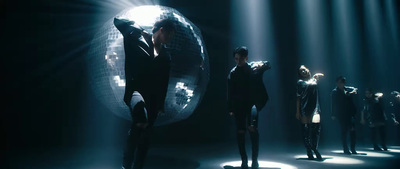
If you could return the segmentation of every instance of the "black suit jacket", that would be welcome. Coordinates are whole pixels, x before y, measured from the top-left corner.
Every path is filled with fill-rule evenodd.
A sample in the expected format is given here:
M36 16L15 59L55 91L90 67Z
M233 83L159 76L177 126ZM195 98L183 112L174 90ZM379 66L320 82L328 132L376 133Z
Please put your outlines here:
M331 94L332 100L331 106L332 116L338 117L339 121L348 123L351 122L352 118L354 118L357 110L356 109L352 95L346 95L344 91L341 90L336 87L337 88L333 89ZM344 90L345 90L349 91L350 89L345 88Z
M153 45L150 35L143 34L143 29L132 21L124 19L114 18L114 24L124 37L125 63L125 70L126 82L124 98L124 102L129 106L132 95L134 91L138 91L143 97L147 105L152 107L150 110L162 110L164 105L168 85L170 69L170 56L165 47L163 46L159 55L154 58Z
M244 105L255 105L258 111L259 111L264 107L267 102L269 98L267 91L264 85L262 77L264 72L270 68L270 62L264 61L260 67L254 66L252 62L241 67L235 66L230 72L228 76L228 112L234 112L235 107L239 104Z

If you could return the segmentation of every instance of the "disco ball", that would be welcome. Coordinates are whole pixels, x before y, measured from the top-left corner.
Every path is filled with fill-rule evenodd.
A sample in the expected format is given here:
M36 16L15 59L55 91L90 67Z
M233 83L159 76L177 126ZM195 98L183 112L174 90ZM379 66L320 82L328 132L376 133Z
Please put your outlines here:
M114 17L125 18L136 22L149 33L155 21L165 18L169 18L177 21L177 29L175 35L167 47L171 49L171 66L169 83L165 103L165 112L158 117L154 125L157 126L178 122L187 118L191 115L199 104L207 87L209 79L209 64L207 51L200 30L189 20L176 10L170 7L160 6L146 5L131 8L123 11ZM87 56L90 85L97 99L109 109L118 116L131 121L130 111L123 101L125 86L125 78L124 65L125 57L123 41L123 36L116 28L113 23L113 18L111 18L100 29L95 35L93 39Z

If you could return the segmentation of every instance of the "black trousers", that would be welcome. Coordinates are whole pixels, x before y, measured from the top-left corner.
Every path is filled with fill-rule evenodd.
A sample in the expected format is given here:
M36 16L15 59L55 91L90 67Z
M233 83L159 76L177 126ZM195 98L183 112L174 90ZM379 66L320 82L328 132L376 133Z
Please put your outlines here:
M244 105L235 105L235 109L234 113L237 130L237 141L240 155L241 155L242 162L247 164L247 155L245 147L245 137L246 131L249 131L251 141L252 145L252 160L253 162L257 162L259 149L259 142L258 121L258 113L252 115L252 105L246 104L242 104ZM248 130L249 126L253 126L253 130Z
M156 119L157 115L154 109L148 105L149 102L145 102L142 96L138 92L134 92L131 101L130 108L132 119L131 127L129 133L123 155L123 167L126 169L142 169L144 165L146 155L147 155L149 145L149 141L154 122ZM147 126L143 126L143 124L147 124ZM151 102L152 101L148 99Z
M370 127L371 129L371 135L372 141L374 148L379 148L378 143L378 137L380 137L380 141L381 141L382 148L387 149L386 144L386 126L384 125L379 125L381 126Z
M351 151L355 151L356 139L356 134L354 121L348 122L350 121L338 121L340 122L341 130L341 138L344 152L345 151L349 151L348 142L348 136L350 136L350 149Z

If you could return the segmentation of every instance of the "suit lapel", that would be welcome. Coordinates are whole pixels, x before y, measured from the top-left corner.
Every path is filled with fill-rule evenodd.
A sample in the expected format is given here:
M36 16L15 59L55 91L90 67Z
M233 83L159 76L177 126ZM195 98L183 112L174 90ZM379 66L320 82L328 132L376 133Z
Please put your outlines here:
M138 44L139 46L148 56L153 57L154 57L154 55L152 49L152 45L148 45L150 44L144 39L146 38L143 38L143 36L139 38L139 44Z

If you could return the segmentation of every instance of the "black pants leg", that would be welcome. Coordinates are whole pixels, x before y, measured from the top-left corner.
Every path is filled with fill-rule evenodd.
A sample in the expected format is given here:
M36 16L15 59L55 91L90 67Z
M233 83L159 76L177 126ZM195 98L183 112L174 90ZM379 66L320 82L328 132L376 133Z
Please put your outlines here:
M139 142L138 144L136 157L134 162L134 166L133 169L141 169L143 168L146 157L148 151L149 143L149 138L151 129L150 128L145 128L139 138Z
M246 126L251 115L251 106L246 104L242 105L235 105L235 112L234 110L236 124L237 128L237 140L239 151L241 157L242 163L242 168L248 168L248 159L246 150L245 145L245 135L247 130L248 130ZM250 133L252 144L257 140L259 140L255 138L259 135L258 134L257 132L257 136ZM257 149L258 149L258 143L257 145ZM258 151L257 150L257 155L258 155ZM253 149L255 148L254 146Z
M386 141L386 127L383 125L379 127L379 131L381 142L382 148L385 150L387 150Z
M355 146L356 144L356 133L355 128L352 128L350 131L350 145L351 143L350 148L352 153L355 154L356 154Z
M347 142L347 138L348 132L349 130L347 125L342 123L341 126L341 136L343 149L344 153L348 154L350 153L349 150Z
M134 124L133 123L127 139L126 145L123 156L123 164L122 164L125 169L131 169L132 167L133 162L136 149L138 145L139 139L138 139L142 133L142 129L139 128Z
M237 135L237 139L239 151L241 158L242 162L247 164L247 155L245 147L245 131L241 130L239 131L238 131Z
M150 142L150 137L153 130L153 126L157 118L158 112L157 112L155 107L154 106L156 103L155 98L157 97L149 97L151 98L147 98L146 103L147 122L148 126L145 128L140 136L139 141L138 147L133 169L142 169L146 160Z
M143 166L144 156L147 149L148 143L148 129L142 125L148 123L148 121L146 105L142 96L138 92L134 92L132 96L130 107L131 114L132 118L132 122L130 131L128 137L123 155L123 164L122 164L125 169L132 169L133 161L135 164L133 165L137 168L141 168Z
M258 111L255 106L253 106L250 113L247 118L250 137L252 145L252 167L253 169L258 168L258 163L259 145L259 141L258 122Z
M378 128L376 127L371 127L371 137L374 149L376 150L380 150L380 146L379 148L377 138L378 132Z
M350 123L349 129L350 139L350 149L352 154L357 154L356 149L355 151L356 141L356 122L355 117L352 117Z
M258 161L259 145L259 134L258 129L253 130L255 131L250 131L250 136L252 144L252 166L254 167L258 167Z

